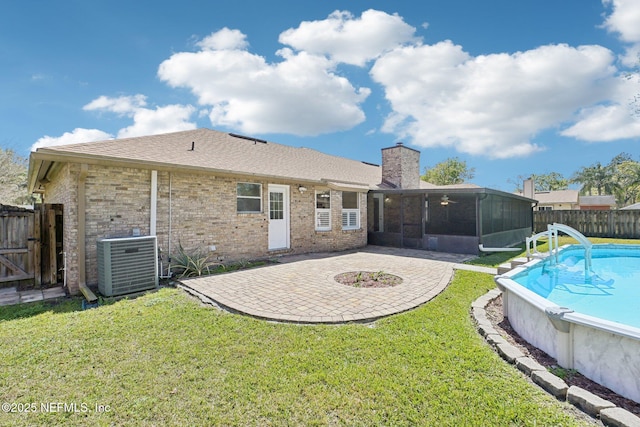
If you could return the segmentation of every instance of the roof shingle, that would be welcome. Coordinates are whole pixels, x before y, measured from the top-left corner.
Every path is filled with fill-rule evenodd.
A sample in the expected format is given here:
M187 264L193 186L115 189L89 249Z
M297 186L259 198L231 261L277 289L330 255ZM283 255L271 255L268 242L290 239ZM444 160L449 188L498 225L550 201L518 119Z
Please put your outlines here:
M71 157L130 162L151 165L163 165L177 168L198 169L221 173L248 175L321 182L336 182L358 184L374 187L381 182L381 167L341 157L325 154L313 149L293 147L276 143L250 139L210 129L198 129L172 133L41 148L36 151L37 156L62 155Z

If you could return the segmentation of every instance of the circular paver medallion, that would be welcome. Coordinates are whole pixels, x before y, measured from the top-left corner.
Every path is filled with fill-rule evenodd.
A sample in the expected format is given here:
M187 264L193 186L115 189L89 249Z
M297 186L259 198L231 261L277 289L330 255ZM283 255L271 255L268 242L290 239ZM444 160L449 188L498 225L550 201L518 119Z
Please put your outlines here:
M334 277L335 281L341 284L358 288L383 288L392 287L401 284L403 280L398 276L382 272L358 271L351 272L347 272L339 274Z

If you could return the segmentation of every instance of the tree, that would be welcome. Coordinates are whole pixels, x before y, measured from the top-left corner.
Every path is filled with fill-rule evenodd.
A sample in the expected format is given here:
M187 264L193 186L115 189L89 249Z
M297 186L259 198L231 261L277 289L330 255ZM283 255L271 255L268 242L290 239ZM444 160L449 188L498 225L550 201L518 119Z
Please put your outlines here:
M9 204L27 204L31 203L32 199L27 190L27 180L28 164L27 159L19 156L11 149L4 149L0 146L0 203Z
M629 153L625 153L623 152L617 155L610 161L608 166L614 168L625 162L633 161L632 157Z
M630 160L617 164L612 177L614 193L618 206L621 207L635 203L640 199L640 163Z
M582 184L581 190L581 194L593 195L595 189L596 195L612 195L618 191L624 190L624 187L620 188L620 185L624 185L624 179L620 179L621 169L622 164L628 169L630 163L638 163L633 161L631 155L627 153L621 153L613 157L609 164L603 166L599 161L587 167L583 167L572 176L571 182Z
M446 160L437 164L431 168L425 168L425 174L421 176L422 180L438 185L443 185L460 184L465 182L474 178L475 174L475 168L469 168L466 162L456 158L449 158Z
M569 180L567 179L561 174L557 172L552 172L545 174L532 174L531 177L534 181L535 189L536 192L550 191L565 190L568 188Z
M630 113L636 118L640 118L640 93L636 93L633 98L629 103ZM625 74L625 79L629 81L635 81L636 83L640 83L640 78L637 72L629 72ZM636 68L640 67L640 55L638 55L638 63L636 64Z
M597 162L591 166L579 168L581 169L573 175L571 179L572 182L582 184L580 192L584 195L587 194L592 195L595 188L597 195L612 194L613 190L612 172L612 168L607 166L602 166L601 162Z
M611 160L605 167L599 161L588 167L583 167L572 176L571 182L582 184L581 189L581 194L614 195L618 206L624 206L635 202L640 199L640 163L633 160L631 155L627 153L620 153Z

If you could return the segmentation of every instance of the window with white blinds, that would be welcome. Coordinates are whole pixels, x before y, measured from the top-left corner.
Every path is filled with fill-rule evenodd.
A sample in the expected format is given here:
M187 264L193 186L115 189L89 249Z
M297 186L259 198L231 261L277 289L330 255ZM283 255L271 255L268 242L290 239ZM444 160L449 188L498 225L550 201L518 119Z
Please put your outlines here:
M316 191L316 207L315 214L316 224L315 229L318 231L331 231L331 203L330 190L325 191Z
M342 227L344 230L355 229L360 229L360 219L359 198L359 194L356 192L342 192Z

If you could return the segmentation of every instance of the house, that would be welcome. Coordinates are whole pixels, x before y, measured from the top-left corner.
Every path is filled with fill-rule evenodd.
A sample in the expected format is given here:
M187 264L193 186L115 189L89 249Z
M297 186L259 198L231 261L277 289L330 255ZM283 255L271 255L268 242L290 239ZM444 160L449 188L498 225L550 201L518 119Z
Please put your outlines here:
M610 210L616 208L616 201L615 196L611 195L597 195L593 196L579 196L579 210Z
M610 210L616 207L615 197L611 195L581 196L578 190L556 190L554 191L547 191L537 192L531 197L537 201L537 205L533 209L537 211L548 210Z
M579 209L579 190L557 190L555 191L536 192L533 197L538 203L534 210L574 210Z
M640 203L636 203L629 205L622 208L619 210L640 210Z
M492 231L509 235L501 244L509 244L524 240L524 232L532 229L531 200L510 194L477 188L423 188L419 178L419 152L400 144L382 150L384 164L380 166L325 154L312 149L291 147L245 136L204 129L165 134L42 148L30 154L29 189L43 196L43 203L61 207L63 215L60 233L66 266L66 278L71 293L76 293L81 285L95 285L97 281L97 242L99 238L139 235L155 235L164 260L180 246L189 249L204 248L211 251L211 256L223 261L263 258L280 254L346 250L365 246L371 238L375 243L443 250L455 249L476 253L489 224ZM472 243L461 248L434 244L432 238L443 233L471 237ZM440 200L449 196L450 209L440 212ZM513 221L511 200L522 218ZM486 209L486 200L498 200L498 207Z

